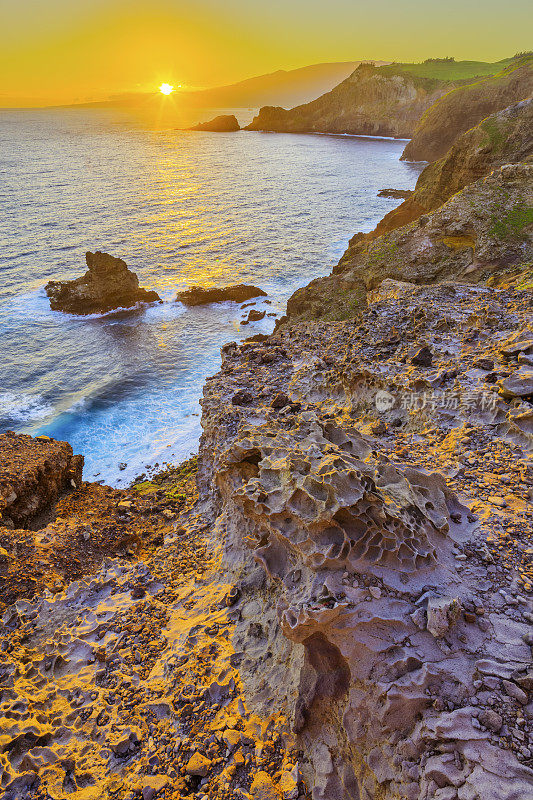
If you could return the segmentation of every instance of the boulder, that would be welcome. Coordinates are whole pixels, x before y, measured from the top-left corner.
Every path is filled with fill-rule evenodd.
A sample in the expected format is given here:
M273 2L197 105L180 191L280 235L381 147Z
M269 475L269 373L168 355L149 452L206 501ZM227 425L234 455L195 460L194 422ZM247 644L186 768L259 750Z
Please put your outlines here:
M500 383L500 392L503 396L508 398L517 397L525 397L533 395L533 369L527 366L523 366L501 382Z
M178 293L176 299L177 300L188 306L195 306L227 301L242 302L253 297L266 296L266 292L252 285L239 284L221 288L216 287L206 288L198 286L194 286L184 291Z
M219 115L211 120L191 127L190 130L198 131L217 132L235 132L240 130L240 126L237 119L234 115Z
M105 313L121 308L130 308L140 303L162 302L156 291L149 291L140 287L137 275L130 270L122 259L98 251L86 253L87 272L83 276L71 281L50 281L45 288L52 310L81 315L97 313Z

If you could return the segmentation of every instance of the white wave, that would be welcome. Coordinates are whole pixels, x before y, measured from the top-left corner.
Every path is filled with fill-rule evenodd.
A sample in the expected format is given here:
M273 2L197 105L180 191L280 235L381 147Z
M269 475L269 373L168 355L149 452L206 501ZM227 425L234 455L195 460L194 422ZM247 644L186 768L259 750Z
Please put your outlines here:
M53 407L43 399L40 395L35 395L18 394L8 391L0 392L0 416L21 424L44 418L53 412Z

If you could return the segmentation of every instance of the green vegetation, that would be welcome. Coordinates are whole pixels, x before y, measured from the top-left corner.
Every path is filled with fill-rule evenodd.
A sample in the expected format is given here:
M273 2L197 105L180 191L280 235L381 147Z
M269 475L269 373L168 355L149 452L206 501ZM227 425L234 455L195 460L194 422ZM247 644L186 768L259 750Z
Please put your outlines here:
M533 207L529 206L524 203L517 203L502 218L495 214L491 215L491 227L489 230L489 235L502 239L520 236L524 228L533 224Z
M152 494L158 493L158 496L179 503L183 502L186 498L188 482L195 476L197 469L197 458L193 457L176 467L170 466L166 469L153 475L150 479L143 479L147 476L139 476L132 488L142 496Z
M480 127L488 136L489 141L493 150L498 150L502 149L507 139L507 131L505 126L500 127L495 119L489 117L481 123Z
M514 61L511 57L502 61L493 63L473 61L459 61L444 59L429 59L422 63L413 64L405 63L396 63L376 68L380 73L386 75L396 75L407 74L414 78L432 82L448 82L469 81L494 75L500 72Z

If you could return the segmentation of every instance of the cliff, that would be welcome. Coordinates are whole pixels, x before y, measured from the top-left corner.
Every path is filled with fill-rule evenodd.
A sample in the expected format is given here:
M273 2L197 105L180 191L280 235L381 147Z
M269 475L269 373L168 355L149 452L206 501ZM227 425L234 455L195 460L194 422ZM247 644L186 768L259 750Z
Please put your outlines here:
M485 281L519 265L524 265L533 260L533 163L506 165L463 189L432 213L420 216L418 220L375 239L357 233L331 276L317 279L295 293L287 302L288 317L302 316L313 318L342 319L358 314L366 303L366 292L377 287L382 280L389 278L420 284L452 280L463 282Z
M512 61L498 74L468 85L459 87L448 93L426 111L415 130L411 140L407 145L402 156L403 160L424 161L434 161L442 157L461 134L473 127L486 117L516 102L528 97L533 91L533 56L529 55Z
M466 186L487 175L496 168L508 163L517 163L533 156L533 96L485 118L473 128L459 136L445 156L425 167L418 179L415 189L404 202L387 214L369 236L374 238L404 225L437 208Z
M396 64L377 67L370 64L362 64L345 80L329 92L311 102L289 110L270 106L263 107L247 129L297 133L309 132L358 134L407 137L412 135L421 116L429 107L453 87L474 80L476 75L487 74L498 70L499 66L473 62L462 62L452 63Z

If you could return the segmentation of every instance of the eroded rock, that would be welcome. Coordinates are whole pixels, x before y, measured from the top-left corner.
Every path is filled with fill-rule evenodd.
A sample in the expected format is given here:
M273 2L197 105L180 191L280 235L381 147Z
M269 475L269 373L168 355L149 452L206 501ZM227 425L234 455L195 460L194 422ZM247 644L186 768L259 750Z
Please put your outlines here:
M45 288L53 310L82 315L109 312L117 309L130 308L141 303L161 302L161 297L154 291L146 290L140 287L137 275L130 270L122 259L98 251L86 253L87 272L83 276L71 281L50 281Z

